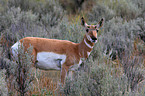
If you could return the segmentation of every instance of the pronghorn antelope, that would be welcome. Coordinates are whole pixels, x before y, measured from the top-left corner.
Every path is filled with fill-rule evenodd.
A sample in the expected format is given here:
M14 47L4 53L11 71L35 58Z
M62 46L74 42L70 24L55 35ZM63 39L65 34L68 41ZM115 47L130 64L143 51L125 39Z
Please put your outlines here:
M18 45L23 43L24 48L25 52L30 46L31 45L33 46L33 50L32 54L34 55L34 61L33 59L34 64L36 67L44 70L48 70L52 69L57 70L61 70L61 83L64 84L65 78L68 72L71 71L72 71L79 67L79 66L82 62L81 59L83 58L87 59L90 54L91 50L92 51L94 44L95 43L97 42L97 36L98 30L102 27L104 19L100 19L102 20L96 25L88 25L85 21L83 17L81 19L81 24L85 27L86 31L86 33L84 36L83 40L79 43L74 43L70 41L64 40L50 39L34 37L27 37L20 40L11 47L13 56L16 56L17 54L16 50L18 49Z

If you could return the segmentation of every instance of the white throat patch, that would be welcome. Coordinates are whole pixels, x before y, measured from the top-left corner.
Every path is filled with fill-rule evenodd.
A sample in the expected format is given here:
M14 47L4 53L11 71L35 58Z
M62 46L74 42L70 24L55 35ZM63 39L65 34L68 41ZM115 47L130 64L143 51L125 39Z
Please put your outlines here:
M84 43L85 43L87 47L92 48L93 48L93 46L89 45L84 38Z

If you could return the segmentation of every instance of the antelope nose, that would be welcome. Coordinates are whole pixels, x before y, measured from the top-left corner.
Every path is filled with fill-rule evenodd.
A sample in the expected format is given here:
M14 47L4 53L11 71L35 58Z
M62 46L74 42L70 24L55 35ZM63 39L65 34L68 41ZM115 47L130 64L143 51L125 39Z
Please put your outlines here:
M97 40L97 38L95 37L93 37L92 40Z

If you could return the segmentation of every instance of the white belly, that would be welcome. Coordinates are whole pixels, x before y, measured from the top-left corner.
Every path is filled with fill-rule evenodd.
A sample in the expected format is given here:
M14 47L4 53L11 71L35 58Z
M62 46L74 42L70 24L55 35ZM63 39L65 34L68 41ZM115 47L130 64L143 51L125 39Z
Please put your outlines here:
M49 70L50 69L61 70L61 65L65 62L66 58L66 55L62 54L59 54L51 52L41 52L37 53L37 61L39 62L36 63L36 67L41 68L39 69Z

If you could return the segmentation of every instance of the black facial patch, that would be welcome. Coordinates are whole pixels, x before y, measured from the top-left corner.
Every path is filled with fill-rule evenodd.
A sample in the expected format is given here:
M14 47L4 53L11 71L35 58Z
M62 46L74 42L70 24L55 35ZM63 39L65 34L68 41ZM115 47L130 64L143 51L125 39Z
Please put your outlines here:
M92 37L91 36L92 40L97 40L97 38L93 36Z
M100 22L100 26L102 26L102 22Z
M81 19L81 23L84 27L85 24L85 21L83 17Z
M99 24L99 26L102 26L103 24L104 19L102 18Z
M104 18L102 18L101 20L103 23L104 19Z
M93 36L94 37L90 37L92 38L92 42L96 42L97 38Z
M89 32L89 29L86 29L86 32Z

